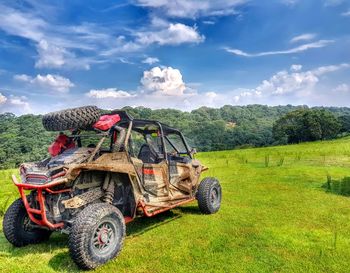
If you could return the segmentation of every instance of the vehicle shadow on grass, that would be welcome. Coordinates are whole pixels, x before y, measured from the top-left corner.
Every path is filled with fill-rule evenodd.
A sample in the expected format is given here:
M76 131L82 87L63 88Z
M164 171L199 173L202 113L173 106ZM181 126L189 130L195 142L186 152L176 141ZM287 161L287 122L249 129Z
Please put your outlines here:
M7 259L22 257L29 255L53 253L52 259L51 257L47 265L56 271L80 272L80 271L71 259L69 253L67 246L68 244L68 236L64 234L54 233L51 237L49 241L35 245L31 245L19 248L14 247L8 243L1 230L0 235L0 257L6 257ZM135 219L135 220L127 225L127 238L139 236L149 231L182 217L182 213L192 213L192 208L190 207L178 208L174 210L164 212L149 218L144 217Z
M177 207L176 210L177 210L184 214L201 215L203 215L199 209L197 205L193 205L189 206L185 206Z

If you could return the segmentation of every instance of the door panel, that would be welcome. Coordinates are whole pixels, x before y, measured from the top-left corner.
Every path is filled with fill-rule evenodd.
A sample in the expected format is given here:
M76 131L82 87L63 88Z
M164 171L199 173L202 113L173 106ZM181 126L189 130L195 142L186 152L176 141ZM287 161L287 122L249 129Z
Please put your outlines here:
M153 164L145 163L144 162L142 171L143 173L143 184L147 192L155 196L161 197L168 196L169 192L167 164L164 162L165 163Z
M192 186L190 174L190 165L188 164L180 163L173 161L171 161L169 165L170 173L170 184L171 184L183 191L190 193L192 192Z

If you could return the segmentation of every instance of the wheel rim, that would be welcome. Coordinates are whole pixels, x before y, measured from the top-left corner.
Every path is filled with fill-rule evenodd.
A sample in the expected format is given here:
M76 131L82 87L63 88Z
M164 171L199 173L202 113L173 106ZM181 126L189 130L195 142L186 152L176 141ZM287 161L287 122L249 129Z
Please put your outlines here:
M117 235L116 231L117 231L116 227L114 223L108 220L106 220L101 223L98 226L94 231L93 233L91 246L94 253L99 256L103 255L102 256L110 254L115 248L117 241Z
M216 187L214 187L211 189L210 196L210 202L213 207L216 207L220 205L221 196L220 189Z

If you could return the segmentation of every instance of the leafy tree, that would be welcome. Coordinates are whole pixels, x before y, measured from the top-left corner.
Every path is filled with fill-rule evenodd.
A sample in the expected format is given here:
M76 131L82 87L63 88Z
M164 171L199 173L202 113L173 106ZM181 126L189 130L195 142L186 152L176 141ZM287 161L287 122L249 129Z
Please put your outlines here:
M323 109L301 109L286 114L276 121L273 127L273 135L275 139L278 143L297 143L307 141L311 141L328 139L336 137L339 132L340 128L340 124L332 113Z
M340 131L343 133L350 132L350 115L343 115L339 117L338 120L341 125L341 127Z

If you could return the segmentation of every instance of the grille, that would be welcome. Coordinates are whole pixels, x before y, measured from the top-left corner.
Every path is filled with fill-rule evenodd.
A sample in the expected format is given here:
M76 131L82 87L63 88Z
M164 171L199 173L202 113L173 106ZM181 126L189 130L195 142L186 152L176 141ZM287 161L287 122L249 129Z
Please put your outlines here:
M47 177L43 175L27 175L26 178L26 183L31 184L45 184L47 181Z

